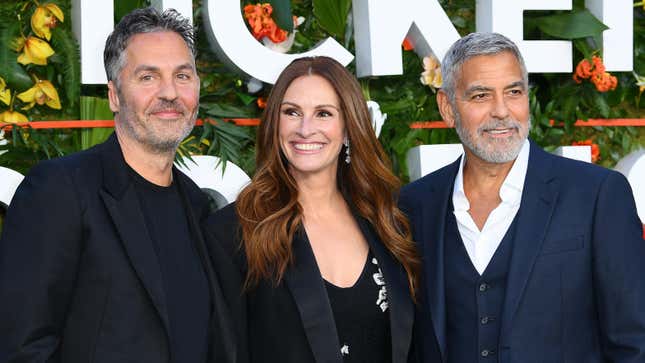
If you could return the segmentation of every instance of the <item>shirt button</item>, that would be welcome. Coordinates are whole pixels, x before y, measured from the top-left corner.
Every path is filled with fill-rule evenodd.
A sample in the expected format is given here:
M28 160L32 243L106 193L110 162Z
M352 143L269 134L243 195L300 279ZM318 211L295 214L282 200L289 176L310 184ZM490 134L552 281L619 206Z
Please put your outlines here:
M489 321L489 317L485 316L487 317L482 317L480 320L480 321L482 325L486 325Z
M481 283L479 286L479 290L480 292L484 292L490 288L490 285L489 285L485 283Z

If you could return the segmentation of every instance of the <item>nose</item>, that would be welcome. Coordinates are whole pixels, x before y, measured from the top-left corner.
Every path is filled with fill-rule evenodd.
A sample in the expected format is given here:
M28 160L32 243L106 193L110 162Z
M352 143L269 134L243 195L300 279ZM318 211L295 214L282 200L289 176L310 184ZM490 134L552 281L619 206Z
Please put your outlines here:
M315 132L315 127L313 117L313 115L304 114L300 121L298 132L301 137L306 138L314 134Z
M161 81L159 90L157 94L158 98L166 100L171 101L175 100L178 96L175 82L171 79L167 79L165 78Z
M492 110L491 111L491 117L502 120L507 118L509 115L509 111L508 107L506 103L506 99L503 96L499 96L495 98Z

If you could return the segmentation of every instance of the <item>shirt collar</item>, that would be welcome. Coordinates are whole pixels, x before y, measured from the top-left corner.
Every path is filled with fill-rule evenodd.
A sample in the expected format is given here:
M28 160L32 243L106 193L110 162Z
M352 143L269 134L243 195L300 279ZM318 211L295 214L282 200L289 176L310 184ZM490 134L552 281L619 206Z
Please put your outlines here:
M524 142L521 149L501 187L499 193L502 203L507 203L513 205L519 205L520 203L527 171L530 147L530 143L527 138ZM455 211L466 211L470 209L470 205L465 193L463 186L463 169L466 155L463 153L461 158L457 175L455 179L453 190L453 206Z

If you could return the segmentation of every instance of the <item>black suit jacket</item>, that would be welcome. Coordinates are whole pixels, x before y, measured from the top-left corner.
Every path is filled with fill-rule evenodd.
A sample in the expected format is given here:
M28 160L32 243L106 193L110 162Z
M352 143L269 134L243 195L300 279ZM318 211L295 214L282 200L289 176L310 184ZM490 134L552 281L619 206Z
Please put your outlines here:
M528 166L517 222L516 238L510 264L501 322L499 345L499 362L543 363L548 362L645 362L645 243L630 187L626 179L619 173L590 164L559 157L545 152L531 142ZM414 237L421 251L424 264L422 303L418 317L418 335L425 362L446 362L446 313L444 283L444 256L444 237L445 221L456 175L459 167L457 161L404 187L401 194L401 205L411 218Z
M9 208L0 243L0 362L137 362L168 362L170 358L169 343L169 324L159 263L125 162L114 134L108 141L89 150L62 158L42 162L33 168L18 189ZM210 362L235 362L235 346L228 313L203 242L199 221L206 213L206 201L200 189L179 171L173 170L182 197L193 241L207 272L212 300Z
M213 252L214 262L224 268L237 270L235 279L230 273L227 281L222 281L225 296L233 308L239 339L240 356L249 353L245 358L252 362L300 363L310 362L341 363L340 347L333 315L324 284L305 233L300 231L293 242L294 264L288 268L284 278L277 286L268 281L263 281L257 286L244 293L242 289L246 268L245 256L241 243L238 220L233 203L210 217L205 227L207 244ZM359 218L359 225L382 269L387 286L392 345L392 363L403 363L412 358L411 347L414 308L409 293L405 271L387 251L367 222ZM221 256L232 256L226 259Z

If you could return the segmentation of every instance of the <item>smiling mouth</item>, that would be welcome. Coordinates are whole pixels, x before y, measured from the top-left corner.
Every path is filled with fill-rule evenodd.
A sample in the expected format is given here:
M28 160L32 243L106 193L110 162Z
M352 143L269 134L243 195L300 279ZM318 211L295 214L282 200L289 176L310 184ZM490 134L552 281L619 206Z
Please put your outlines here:
M322 143L292 143L293 147L297 150L302 151L314 151L322 149L323 145Z
M511 128L503 128L487 129L483 130L484 132L493 136L504 136L513 133L517 132L517 128L513 127L509 127Z

